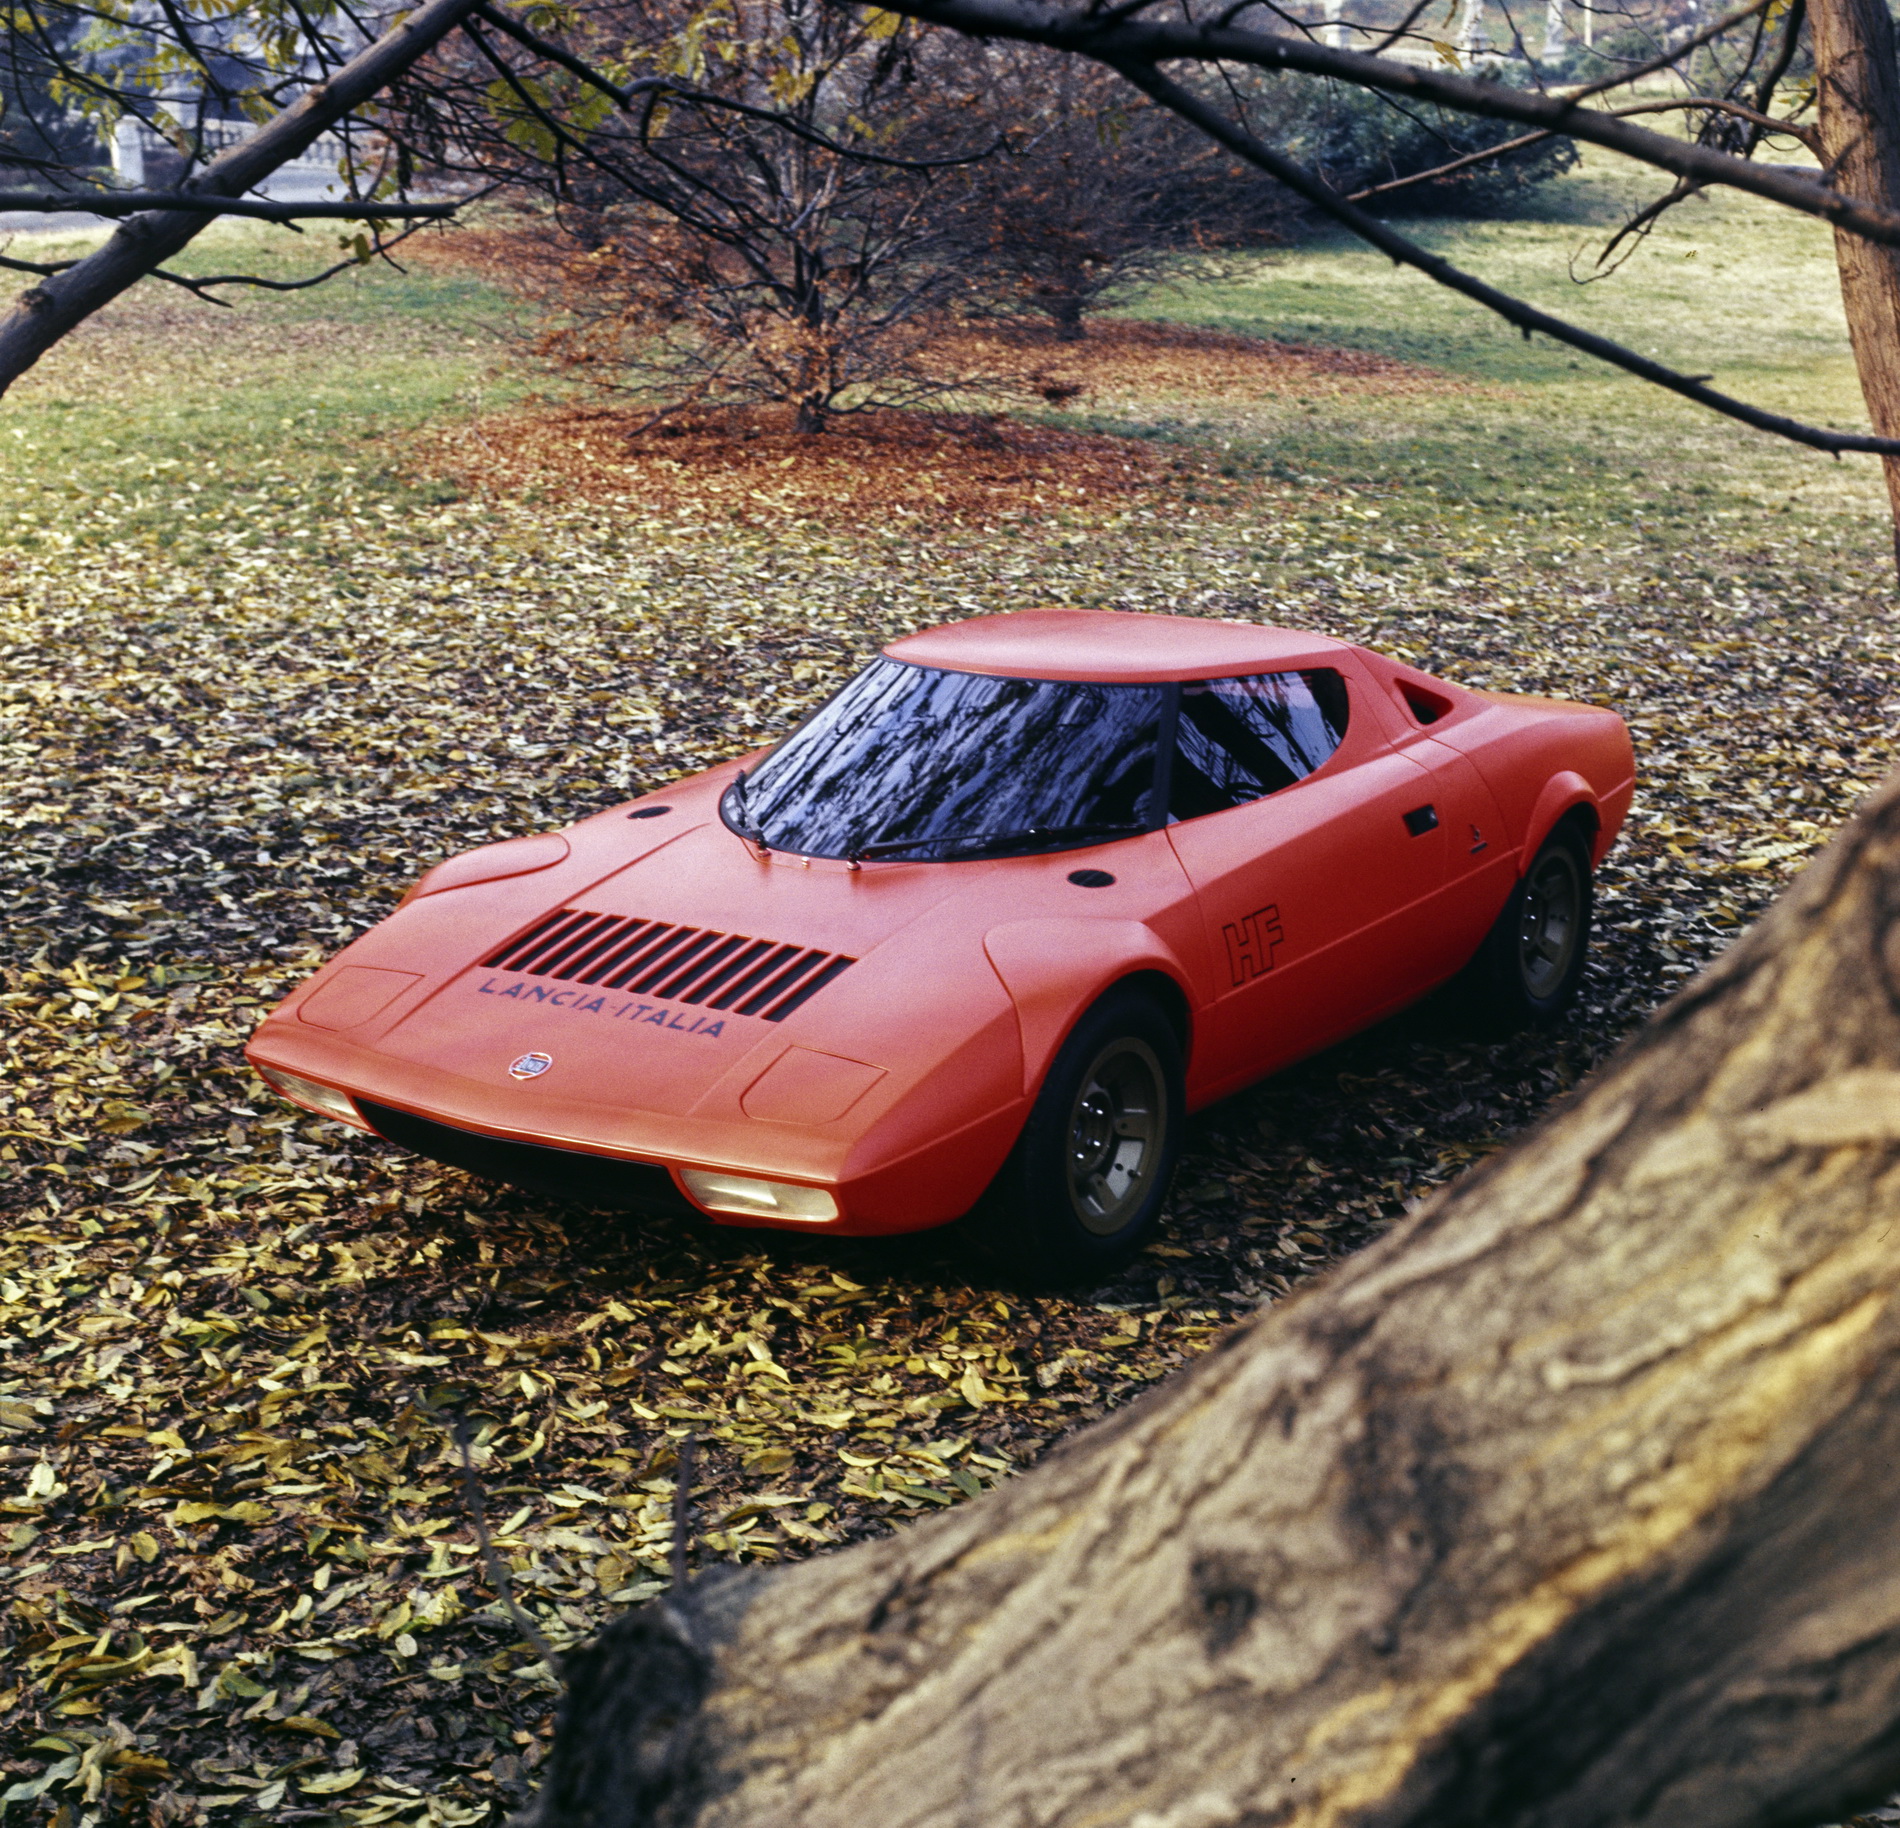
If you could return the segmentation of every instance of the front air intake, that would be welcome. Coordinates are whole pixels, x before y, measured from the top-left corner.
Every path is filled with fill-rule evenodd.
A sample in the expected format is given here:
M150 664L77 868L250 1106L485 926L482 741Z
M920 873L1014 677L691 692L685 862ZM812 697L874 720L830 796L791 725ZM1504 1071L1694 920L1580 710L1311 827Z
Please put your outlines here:
M504 970L781 1021L857 960L813 948L628 917L563 908L482 961L483 969Z

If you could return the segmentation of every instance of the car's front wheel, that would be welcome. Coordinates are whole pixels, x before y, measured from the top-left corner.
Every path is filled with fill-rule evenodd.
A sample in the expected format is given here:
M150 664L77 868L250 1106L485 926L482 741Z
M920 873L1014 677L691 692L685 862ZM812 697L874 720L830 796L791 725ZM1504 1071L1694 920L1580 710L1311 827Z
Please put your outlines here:
M1112 991L1082 1017L1053 1062L1016 1146L970 1220L984 1249L1019 1280L1043 1286L1103 1280L1127 1263L1154 1233L1178 1154L1184 1110L1183 1053L1173 1025L1155 999L1135 987Z
M1468 972L1468 987L1481 1018L1506 1030L1545 1024L1560 1015L1574 998L1584 973L1591 925L1593 890L1589 848L1579 827L1567 821L1550 834L1513 891Z

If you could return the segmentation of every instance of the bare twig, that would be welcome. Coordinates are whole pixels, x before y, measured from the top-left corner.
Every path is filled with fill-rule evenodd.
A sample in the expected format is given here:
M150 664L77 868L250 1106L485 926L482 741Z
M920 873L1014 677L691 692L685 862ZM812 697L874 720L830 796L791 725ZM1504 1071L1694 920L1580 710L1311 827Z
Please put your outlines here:
M280 202L242 197L223 197L187 190L155 191L16 191L0 190L0 210L55 212L75 210L108 217L126 217L148 210L184 210L283 222L299 219L432 219L450 217L461 205L456 202L414 203L351 201Z
M1383 54L1401 39L1408 36L1416 22L1433 4L1433 0L1416 0L1414 4L1399 23L1383 34L1371 48L1374 54Z
M1596 256L1594 273L1580 278L1577 272L1575 256L1571 262L1571 278L1579 284L1613 276L1637 250L1656 224L1667 211L1701 192L1703 187L1679 181L1669 192L1647 205L1618 228ZM1620 258L1616 250L1628 243Z
M467 1417L458 1415L452 1435L460 1458L465 1501L489 1581L525 1641L544 1659L551 1673L559 1679L560 1655L514 1596L510 1574L495 1548L486 1523L484 1491L472 1456Z
M1789 135L1814 152L1818 150L1818 135L1815 130L1787 120L1774 117L1743 104L1723 98L1705 97L1689 97L1629 104L1613 111L1620 119L1639 114L1685 111L1698 109L1728 114L1749 122L1766 132Z
M1354 202L1389 194L1446 177L1520 149L1557 136L1545 131L1535 131L1465 155L1437 167L1351 193L1347 200Z
M251 275L236 274L201 277L182 275L166 269L154 269L152 276L192 291L209 303L222 304L228 302L210 296L205 289L218 286L237 285L272 291L285 292L311 288L366 262L353 253L348 259L339 262L314 275L295 281L273 280ZM370 248L371 256L387 259L389 251L428 225L420 221L387 241L378 236Z
M1900 440L1826 430L1773 413L1708 388L1705 377L1686 375L1616 343L1543 312L1470 275L1371 216L1312 173L1244 131L1192 93L1145 63L1104 59L1153 100L1197 126L1237 156L1262 169L1389 256L1485 306L1528 335L1541 333L1752 427L1837 455L1848 451L1900 456Z
M8 256L0 256L0 269L24 272L40 277L51 277L78 264L77 260L44 263L27 261Z
M1104 25L1083 12L1039 0L892 0L890 9L981 36L1004 37L1087 54L1114 67L1147 67L1178 60L1231 63L1331 77L1359 87L1550 131L1613 150L1697 184L1721 184L1782 204L1884 245L1900 246L1900 212L1843 195L1816 173L1764 165L1701 144L1656 132L1605 111L1577 106L1580 96L1630 79L1630 71L1567 96L1546 94L1264 31L1149 20ZM1663 63L1680 58L1687 45L1675 47ZM1728 30L1745 12L1717 24Z

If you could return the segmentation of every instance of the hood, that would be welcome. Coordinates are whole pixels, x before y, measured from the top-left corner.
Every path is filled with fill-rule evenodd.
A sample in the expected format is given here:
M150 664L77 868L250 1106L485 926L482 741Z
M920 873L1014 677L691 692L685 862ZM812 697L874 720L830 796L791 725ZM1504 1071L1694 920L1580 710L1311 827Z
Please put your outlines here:
M955 874L931 867L851 869L843 863L772 854L764 859L717 821L701 821L618 868L582 827L571 858L556 868L418 898L360 943L300 1008L299 1020L325 1028L379 1000L387 1014L367 1020L378 1056L497 1086L518 1085L522 1124L535 1124L532 1107L604 1099L658 1113L685 1115L754 1054L774 1055L793 1038L824 1032L827 1003L857 1004L850 982L868 954L958 891Z

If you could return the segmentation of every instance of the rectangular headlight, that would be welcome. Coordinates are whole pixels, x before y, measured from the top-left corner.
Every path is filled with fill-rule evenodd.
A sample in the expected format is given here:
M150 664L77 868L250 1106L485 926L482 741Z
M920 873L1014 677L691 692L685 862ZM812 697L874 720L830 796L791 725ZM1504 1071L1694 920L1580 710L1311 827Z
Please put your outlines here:
M369 1129L348 1095L336 1089L275 1068L259 1066L254 1070L278 1093L294 1104L359 1129Z
M694 1169L683 1169L680 1176L690 1194L708 1210L803 1221L826 1221L839 1217L838 1204L830 1192L814 1187Z

